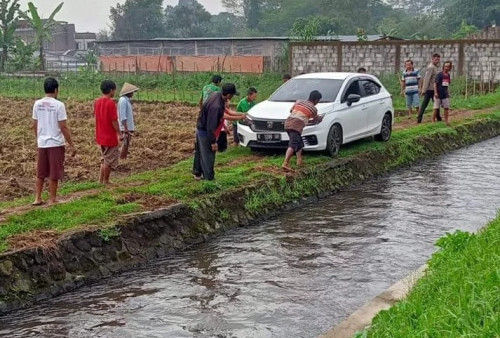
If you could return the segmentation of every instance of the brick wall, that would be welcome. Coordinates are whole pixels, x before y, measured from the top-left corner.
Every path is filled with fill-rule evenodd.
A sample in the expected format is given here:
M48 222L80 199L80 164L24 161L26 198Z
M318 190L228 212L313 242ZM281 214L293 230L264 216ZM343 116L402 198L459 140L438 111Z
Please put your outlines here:
M450 60L454 63L453 76L462 75L474 80L500 82L500 40L452 40L448 41L391 41L369 42L352 42L347 43L333 42L291 43L290 68L294 75L311 72L325 72L338 71L355 72L360 67L366 68L368 72L377 75L388 73L397 73L403 69L405 60L412 59L417 69L423 68L428 64L433 53L440 53L443 61Z

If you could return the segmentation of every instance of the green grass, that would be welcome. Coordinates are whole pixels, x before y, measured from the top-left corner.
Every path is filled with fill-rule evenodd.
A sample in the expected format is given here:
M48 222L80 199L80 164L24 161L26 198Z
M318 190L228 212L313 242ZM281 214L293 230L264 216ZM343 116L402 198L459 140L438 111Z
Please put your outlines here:
M110 79L116 82L119 89L127 81L140 87L140 91L136 95L137 100L146 101L183 102L193 104L198 103L202 87L211 81L212 73L166 74L149 75L145 74L133 74L80 72L62 74L58 79L60 83L60 99L92 100L101 95L99 87L101 82L106 79ZM227 73L222 75L225 82L234 82L243 96L249 87L258 87L260 100L266 99L282 82L280 74L269 73L263 74L241 74ZM0 96L7 97L33 99L43 96L43 78L10 77L0 76Z
M294 200L296 200L308 195L312 192L317 191L321 183L315 178L309 177L305 177L299 180L295 180L291 183L286 181L285 177L279 177L279 185L271 187L267 187L265 186L253 193L249 196L245 204L245 210L252 212L257 212L264 209L283 205Z
M57 193L61 196L66 196L76 192L87 191L93 189L103 188L103 186L96 182L82 182L80 183L65 183ZM4 202L0 202L0 210L15 207L17 207L28 204L33 201L34 197L32 196L30 197L24 197L11 201ZM48 198L48 193L44 192L41 197L45 200Z
M69 99L82 100L92 100L100 95L99 87L102 80L111 79L115 81L120 89L125 82L130 82L142 88L136 95L137 100L146 101L183 102L195 105L199 99L202 87L210 81L212 73L144 74L100 73L86 72L82 71L78 73L68 73L60 75L60 99L65 100ZM496 106L500 100L500 90L484 95L473 89L474 82L468 81L463 77L458 77L453 79L451 90L453 109L481 109ZM247 74L223 73L224 82L234 82L243 96L249 87L256 87L259 92L258 102L267 99L282 83L282 75L277 73ZM43 78L8 77L0 76L0 96L17 98L34 99L43 96ZM379 79L393 96L394 107L396 111L406 111L405 98L400 96L400 88L399 75L393 74L382 74Z
M28 212L24 214L9 217L8 222L0 226L0 252L7 249L7 239L11 236L18 234L23 234L38 230L50 230L60 232L77 227L81 225L98 225L113 221L119 215L131 213L138 210L139 206L133 203L123 204L119 205L110 193L103 193L99 195L89 196L67 203L57 205L47 209L39 209Z
M121 235L121 231L118 227L114 226L109 226L111 227L106 227L99 230L99 235L102 239L105 242L109 242L113 238L119 237Z
M269 182L278 180L278 185L270 192L268 186L251 196L246 203L247 210L254 211L268 204L279 205L300 197L308 191L312 191L322 183L312 177L306 177L292 184L288 183L279 169L283 160L283 155L253 155L248 148L238 147L217 155L216 166L216 182L195 181L191 175L192 159L186 160L167 168L136 174L117 182L124 183L122 187L107 189L95 183L83 183L68 185L62 188L63 195L79 191L92 190L92 195L46 209L40 209L16 216L9 217L0 227L0 251L7 249L6 239L10 236L40 229L49 229L60 231L84 225L107 224L120 215L143 210L148 207L148 197L154 197L164 206L173 200L183 202L196 208L198 199L213 195L214 199L219 193L248 184ZM437 133L456 133L456 130L443 124L423 124L411 128L395 131L389 143L376 142L371 139L360 140L342 147L338 157L346 158L374 150L384 151L388 147L393 147L400 155L392 162L387 164L387 169L414 161L423 149L414 146L415 139L422 136L431 136ZM310 167L330 161L331 157L309 152L305 157L306 166ZM472 120L500 119L500 112L487 114L472 118ZM10 206L28 204L31 199L23 198L10 202ZM467 122L453 122L457 127ZM130 201L129 196L140 197ZM0 207L6 208L7 203L3 203ZM144 202L141 206L141 197Z
M448 234L436 243L440 250L431 257L426 275L418 282L406 299L398 303L389 310L380 312L374 319L371 327L368 331L358 334L356 337L500 337L500 214L486 229L475 235L458 231L453 234Z

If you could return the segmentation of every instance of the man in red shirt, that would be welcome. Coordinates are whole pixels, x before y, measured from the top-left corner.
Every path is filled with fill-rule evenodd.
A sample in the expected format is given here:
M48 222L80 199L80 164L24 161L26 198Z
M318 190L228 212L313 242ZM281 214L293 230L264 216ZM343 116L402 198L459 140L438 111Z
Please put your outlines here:
M111 171L114 168L118 165L119 153L119 144L120 132L119 128L117 108L116 104L113 100L116 90L116 85L113 81L105 80L101 84L102 97L95 101L94 108L94 112L96 123L96 141L99 146L100 144L102 154L99 181L102 184L108 184L110 183L109 179Z

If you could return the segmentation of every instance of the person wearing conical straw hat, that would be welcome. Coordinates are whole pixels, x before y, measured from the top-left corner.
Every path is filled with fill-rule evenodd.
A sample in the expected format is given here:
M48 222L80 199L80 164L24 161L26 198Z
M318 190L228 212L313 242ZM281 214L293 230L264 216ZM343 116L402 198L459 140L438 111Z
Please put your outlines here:
M131 143L132 136L135 131L133 107L131 100L135 92L139 91L139 88L131 84L126 82L123 86L120 93L120 98L118 104L119 122L120 130L122 134L123 138L123 142L122 147L120 154L120 159L126 159L129 151L130 141Z

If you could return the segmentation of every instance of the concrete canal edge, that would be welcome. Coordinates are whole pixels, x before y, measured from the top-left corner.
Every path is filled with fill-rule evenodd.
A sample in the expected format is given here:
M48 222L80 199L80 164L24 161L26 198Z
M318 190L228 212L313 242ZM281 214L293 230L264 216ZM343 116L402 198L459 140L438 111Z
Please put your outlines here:
M425 265L405 278L399 281L386 290L352 314L345 320L337 326L325 334L320 336L320 338L352 338L356 333L365 329L370 326L373 319L380 311L389 309L397 302L405 298L409 293L419 279L424 276L427 267Z
M117 220L116 225L105 228L93 227L64 234L57 242L52 245L0 254L0 314L28 306L36 302L45 300L124 271L134 269L160 259L164 259L170 254L203 242L232 228L253 224L333 194L341 189L395 169L437 156L450 151L500 135L500 120L485 118L438 131L432 135L422 136L392 142L381 150L374 150L344 159L335 159L326 164L316 166L296 176L260 182L226 191L193 201L189 204L177 204L157 211L132 215Z

